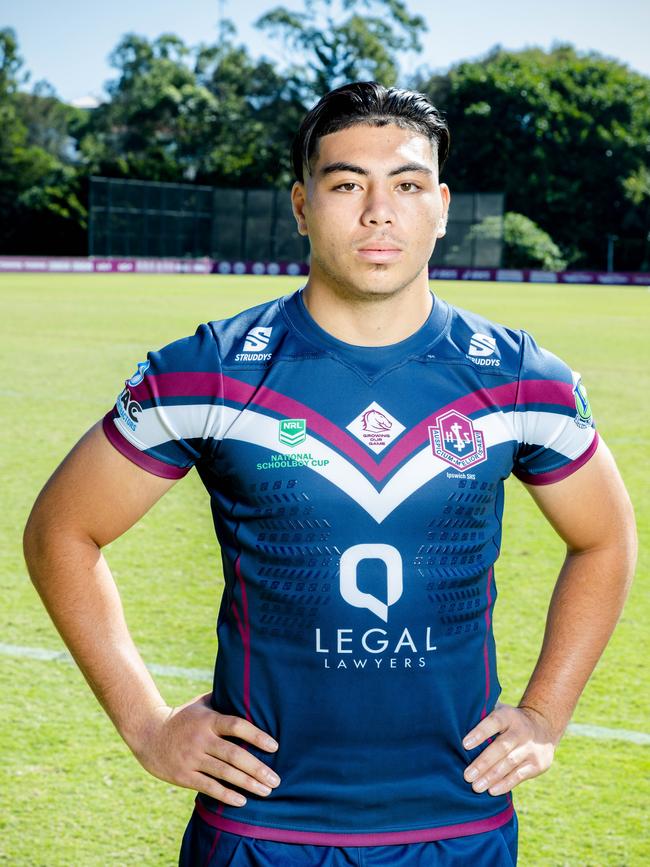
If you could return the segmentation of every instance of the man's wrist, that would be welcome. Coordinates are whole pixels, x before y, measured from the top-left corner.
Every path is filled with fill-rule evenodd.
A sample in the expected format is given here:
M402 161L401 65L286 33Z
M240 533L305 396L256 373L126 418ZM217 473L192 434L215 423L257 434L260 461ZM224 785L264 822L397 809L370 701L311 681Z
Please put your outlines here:
M121 736L135 756L139 757L146 753L149 746L174 710L162 701L159 705L151 706L146 711L142 710L136 715L131 716L123 721L118 730Z
M553 711L546 704L524 696L518 704L518 709L523 711L535 724L542 726L545 730L549 739L554 745L558 744L568 724L569 719L564 720L562 716Z

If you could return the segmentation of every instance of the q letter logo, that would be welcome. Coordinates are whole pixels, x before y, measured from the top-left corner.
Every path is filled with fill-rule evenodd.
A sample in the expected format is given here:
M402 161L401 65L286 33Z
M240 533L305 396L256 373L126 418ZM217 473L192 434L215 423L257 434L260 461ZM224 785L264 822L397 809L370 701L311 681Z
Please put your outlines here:
M403 591L403 571L401 555L397 549L387 544L359 544L346 549L341 556L340 565L340 591L343 598L346 602L355 607L368 609L385 622L388 621L388 607L400 599ZM382 601L371 594L360 590L357 583L357 576L359 563L367 559L380 560L385 564L387 585L386 602Z

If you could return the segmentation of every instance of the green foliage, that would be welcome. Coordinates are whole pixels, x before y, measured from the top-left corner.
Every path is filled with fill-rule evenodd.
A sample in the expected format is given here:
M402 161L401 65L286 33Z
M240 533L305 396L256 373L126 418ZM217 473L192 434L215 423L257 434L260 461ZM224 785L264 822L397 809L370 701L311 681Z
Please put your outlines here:
M337 3L332 0L305 0L305 12L294 12L281 5L264 14L257 22L257 27L283 42L291 56L298 55L301 63L290 68L290 74L301 83L305 101L311 103L329 90L350 81L368 79L376 80L387 86L395 85L398 77L397 54L401 51L418 51L422 49L417 35L427 30L425 19L417 15L410 15L403 0L343 0Z
M111 99L93 112L79 145L87 173L165 181L191 181L231 186L270 186L288 181L288 152L292 134L304 109L287 84L267 60L252 60L245 47L231 42L232 28L223 28L224 40L220 45L189 48L177 38L167 34L151 42L132 33L124 37L110 58L119 76L107 85Z
M503 223L504 235L504 242L503 263L507 267L529 268L533 267L548 270L564 270L568 264L562 256L559 248L548 233L543 230L535 223L524 215L508 211L504 216Z
M74 158L74 141L71 132L74 127L83 117L83 112L60 101L52 88L47 82L41 81L34 86L31 92L20 91L15 94L15 106L18 117L26 129L27 135L26 140L28 145L40 148L64 163L71 163Z
M0 141L0 251L13 253L32 252L74 252L83 241L86 213L80 199L78 174L70 165L70 144L69 127L76 116L75 110L62 104L44 83L37 85L31 93L20 92L17 88L26 81L13 30L0 30L0 127L3 131Z
M553 271L564 270L567 266L567 260L563 258L560 250L548 233L527 217L519 213L507 212L503 217L489 216L470 229L470 240L496 240L503 239L502 258L502 267L523 268L536 268Z
M0 97L4 98L8 94L13 93L17 90L18 86L27 80L27 76L22 72L23 60L18 51L18 44L15 32L12 28L5 27L0 30Z
M399 53L420 50L419 34L427 28L423 17L409 13L405 0L306 0L298 11L277 5L259 19L256 25L286 48L285 64L250 57L247 47L236 42L234 25L223 20L217 43L190 47L172 33L153 40L127 33L110 56L116 75L106 86L107 100L96 109L83 111L64 105L44 82L25 93L27 79L14 31L0 29L0 250L4 252L84 253L85 191L89 174L236 187L287 187L292 182L289 148L304 112L327 90L348 80L373 78L389 85L397 83ZM514 52L496 48L479 61L458 63L443 75L419 75L408 85L428 92L447 117L453 138L446 179L454 192L505 191L507 211L527 217L552 237L568 266L605 268L608 235L615 236L615 269L634 270L650 269L650 79L598 54L579 54L569 45L558 45L548 52L535 48Z
M458 63L446 74L417 82L445 112L453 135L447 180L456 191L505 191L508 210L528 216L553 236L566 257L582 267L605 268L607 233L630 239L629 258L621 241L617 268L634 267L638 258L637 245L650 226L628 194L630 182L648 162L650 150L650 79L629 70L624 64L593 54L580 55L570 46L561 44L548 53L536 48L513 53L497 47L480 61Z

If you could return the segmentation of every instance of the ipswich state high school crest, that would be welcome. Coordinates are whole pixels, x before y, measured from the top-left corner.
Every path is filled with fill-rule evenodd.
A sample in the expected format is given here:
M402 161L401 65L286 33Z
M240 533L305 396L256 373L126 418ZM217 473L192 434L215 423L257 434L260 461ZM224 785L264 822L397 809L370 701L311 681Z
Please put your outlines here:
M487 456L483 433L475 428L471 420L456 410L451 410L436 418L436 424L428 428L433 453L442 460L459 470L464 471L486 460Z

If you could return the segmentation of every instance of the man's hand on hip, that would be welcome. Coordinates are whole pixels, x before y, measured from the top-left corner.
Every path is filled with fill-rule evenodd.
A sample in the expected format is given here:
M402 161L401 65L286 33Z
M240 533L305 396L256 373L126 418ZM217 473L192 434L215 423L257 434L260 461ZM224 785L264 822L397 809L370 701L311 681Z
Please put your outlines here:
M228 805L243 806L247 801L242 795L223 785L221 781L266 797L281 781L274 772L245 749L226 739L234 738L248 743L267 752L275 752L279 745L265 733L243 718L221 714L211 709L209 692L177 708L160 707L154 722L148 729L140 744L132 748L136 756L145 769L158 778L176 785L196 790Z
M463 776L476 792L488 791L490 795L501 795L510 791L521 782L539 775L547 770L552 762L557 741L552 735L550 725L539 712L527 707L514 707L498 703L494 710L464 737L463 746L467 749L475 748L490 738L495 739L468 765Z

